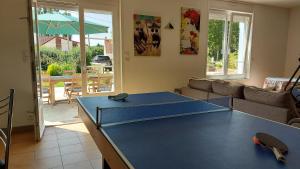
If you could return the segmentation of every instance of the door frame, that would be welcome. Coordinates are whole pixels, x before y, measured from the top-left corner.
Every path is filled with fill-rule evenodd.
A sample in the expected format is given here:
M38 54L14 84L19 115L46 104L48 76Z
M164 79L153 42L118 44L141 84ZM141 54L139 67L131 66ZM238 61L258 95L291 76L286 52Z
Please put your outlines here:
M84 1L84 0L79 2L79 12L80 32L81 64L82 76L83 96L100 96L113 94L122 92L122 71L121 48L121 35L120 20L119 1L113 1L110 3L98 1L99 2L92 2ZM113 37L112 35L113 45L113 64L114 62L113 68L114 88L113 92L98 93L92 94L88 94L87 89L87 83L86 60L85 42L84 23L84 14L85 10L106 11L111 12L112 16L112 30Z
M37 10L38 4L37 0L28 0L28 16L30 47L31 58L32 78L33 100L35 104L34 105L34 112L35 116L34 121L35 139L39 142L42 138L44 133L45 126L44 122L43 109L43 103L41 79L41 75L40 71L41 69L39 51L38 29L37 24L37 14L36 10ZM35 17L36 21L34 25L33 17ZM34 32L34 27L35 25L36 35L34 35L35 31ZM38 67L39 71L37 73L37 67ZM33 11L32 7L33 9L34 7L35 11ZM35 39L36 41L36 46L35 43Z
M35 46L34 27L32 8L34 4L36 9L39 7L39 3L41 3L41 6L48 5L54 7L72 9L76 8L79 14L80 30L80 36L81 64L83 83L83 89L86 90L87 84L86 77L84 77L85 71L86 62L85 58L86 54L85 51L85 47L84 22L84 9L99 11L108 11L112 13L112 17L113 37L113 41L114 77L114 84L115 89L113 93L118 93L122 91L123 84L122 79L122 67L121 50L122 52L121 43L121 32L120 21L121 21L119 8L120 4L119 0L106 1L102 0L95 1L91 0L88 1L84 0L79 0L73 3L58 3L54 2L50 3L46 0L28 0L28 14L29 34L31 53L32 84L33 93L34 101L35 119L34 123L35 129L35 137L37 141L41 140L44 132L45 127L44 123L43 114L44 113L40 114L43 110L42 94L41 85L39 87L38 80L41 80L41 74L37 72L36 67L37 66L36 62L41 63L40 59L36 60ZM106 95L113 94L109 92L105 93L93 94L95 95ZM37 88L40 88L40 93L39 94ZM87 91L85 91L85 95L87 95ZM39 48L39 44L37 44L38 49ZM38 31L37 27L35 31ZM35 25L37 26L37 21ZM38 66L41 67L41 65Z

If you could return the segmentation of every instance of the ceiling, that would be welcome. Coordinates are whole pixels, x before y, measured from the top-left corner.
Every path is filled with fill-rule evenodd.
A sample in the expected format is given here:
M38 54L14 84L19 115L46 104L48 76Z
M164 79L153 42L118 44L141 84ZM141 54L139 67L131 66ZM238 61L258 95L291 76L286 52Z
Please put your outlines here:
M288 8L292 8L298 6L300 6L300 0L234 0L236 1L240 1L252 3L262 4L275 6Z

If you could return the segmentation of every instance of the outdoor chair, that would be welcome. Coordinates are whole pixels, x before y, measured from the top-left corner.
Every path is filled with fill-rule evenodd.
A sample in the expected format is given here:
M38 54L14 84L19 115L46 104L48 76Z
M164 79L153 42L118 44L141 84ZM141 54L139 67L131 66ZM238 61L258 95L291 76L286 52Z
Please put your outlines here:
M42 92L42 98L45 99L43 98L47 99L47 102L50 103L51 90L50 89L50 79L51 81L50 77L51 78L49 74L45 73L42 73L41 78L42 76L42 88L41 86Z
M72 102L73 96L80 96L82 92L82 85L81 74L73 74L70 87L67 89L68 103L70 104Z
M0 99L0 116L4 116L7 117L7 127L3 129L0 129L0 141L4 148L4 159L2 160L0 160L0 169L8 169L9 159L9 155L11 139L12 123L13 112L14 96L14 89L10 89L10 95L3 99Z
M105 91L111 91L113 83L113 76L110 76L106 77L99 77L99 84L97 92L98 90L98 92Z
M72 81L67 81L65 82L64 83L64 94L67 95L68 93L68 88L69 90L72 84ZM76 72L75 70L64 70L63 75L66 76L72 76L77 73Z
M88 85L88 91L89 93L93 92L97 92L97 90L99 86L100 72L99 74L98 70L92 69L87 69Z

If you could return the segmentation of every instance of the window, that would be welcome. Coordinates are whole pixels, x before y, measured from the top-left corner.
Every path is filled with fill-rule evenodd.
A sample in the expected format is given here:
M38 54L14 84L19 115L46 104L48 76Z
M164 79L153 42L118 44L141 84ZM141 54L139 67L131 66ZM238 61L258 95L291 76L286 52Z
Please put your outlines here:
M251 43L251 34L252 14L233 11L221 10L210 10L209 14L208 43L207 68L207 76L214 78L214 77L226 79L235 78L244 78L248 77L249 70L249 66Z

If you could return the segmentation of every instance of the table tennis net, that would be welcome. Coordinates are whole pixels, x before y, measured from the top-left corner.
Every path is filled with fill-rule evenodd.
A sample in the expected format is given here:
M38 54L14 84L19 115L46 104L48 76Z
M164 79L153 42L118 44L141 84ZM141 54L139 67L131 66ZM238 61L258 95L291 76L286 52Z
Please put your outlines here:
M222 111L226 111L230 110L230 106L226 105L226 103L229 103L229 98L220 98L216 99L202 101L197 100L189 101L185 101L168 103L145 105L139 105L126 107L122 107L102 108L104 109L99 108L98 113L98 118L97 125L102 126L119 124L140 121L172 117L188 115L203 113L217 112Z

